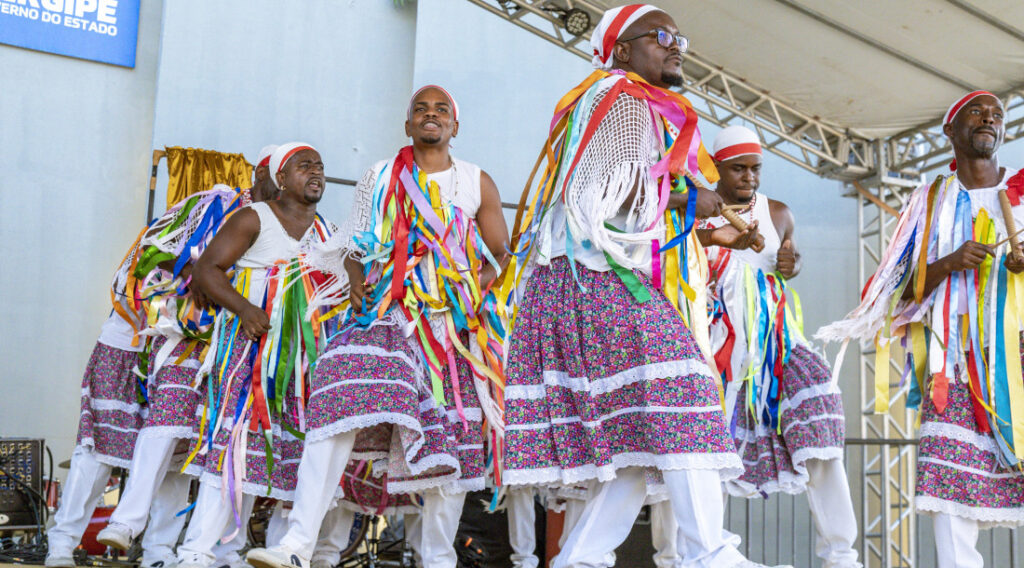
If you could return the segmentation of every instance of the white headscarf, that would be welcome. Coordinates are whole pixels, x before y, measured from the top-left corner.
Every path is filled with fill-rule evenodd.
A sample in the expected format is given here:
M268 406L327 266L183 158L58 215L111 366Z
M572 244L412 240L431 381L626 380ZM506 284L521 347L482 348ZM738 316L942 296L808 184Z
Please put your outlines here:
M762 151L759 137L755 132L743 126L734 125L721 130L715 138L713 145L713 159L719 162L741 156L754 154L761 155Z
M453 96L445 89L438 85L430 84L422 87L413 93L412 97L410 99L407 111L407 119L411 119L412 107L414 102L420 93L428 89L436 89L441 91L449 99L452 110L452 119L458 121L459 108L457 103Z
M303 142L290 142L281 145L276 148L270 157L269 164L269 171L271 179L276 187L280 188L275 175L280 172L291 157L300 151L309 149L316 151L311 145Z
M593 57L592 62L595 68L608 70L612 68L614 61L612 54L614 44L626 29L644 15L654 11L664 11L657 7L647 4L634 4L607 10L595 28L591 38L591 44L593 48Z

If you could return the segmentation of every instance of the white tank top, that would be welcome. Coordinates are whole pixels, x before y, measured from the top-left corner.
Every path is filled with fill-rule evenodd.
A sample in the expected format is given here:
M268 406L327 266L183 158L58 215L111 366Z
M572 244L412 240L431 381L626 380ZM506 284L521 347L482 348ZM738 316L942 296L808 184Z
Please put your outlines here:
M758 230L765 240L763 251L757 252L750 248L741 250L731 249L730 264L748 264L767 273L774 271L776 267L777 254L781 245L780 238L771 217L768 197L758 194L751 211L738 214L748 224L755 220L758 221ZM723 216L706 219L704 226L715 228L730 224ZM707 247L707 252L709 264L713 264L720 251L720 246Z
M280 222L277 216L266 202L258 202L249 206L258 215L260 223L260 231L256 240L252 245L236 262L236 266L243 268L262 268L271 266L278 260L290 260L296 257L302 249L302 244L309 240L314 230L312 223L300 240L296 240L288 234Z
M461 209L468 216L475 218L481 203L481 170L477 165L452 157L453 166L448 169L438 172L427 174L427 180L437 182L445 203L450 203Z
M261 303L267 280L267 269L271 267L279 260L289 261L295 258L314 241L315 229L315 222L311 224L300 240L296 240L288 234L267 202L258 202L248 206L258 214L260 225L260 232L255 242L235 263L236 268L252 268L248 299L257 305Z

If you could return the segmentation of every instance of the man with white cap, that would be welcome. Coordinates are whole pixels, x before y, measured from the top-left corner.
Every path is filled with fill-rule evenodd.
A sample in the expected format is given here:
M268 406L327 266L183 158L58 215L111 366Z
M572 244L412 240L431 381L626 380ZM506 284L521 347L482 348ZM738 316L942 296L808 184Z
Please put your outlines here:
M201 321L206 298L190 284L191 267L230 214L251 203L275 198L277 190L267 177L267 161L275 145L261 149L253 175L254 185L247 189L235 189L219 184L212 189L192 196L171 208L148 228L123 278L136 284L128 298L146 299L144 305L157 322L145 330L144 334L155 336L146 350L151 354L148 372L153 379L147 383L147 414L131 456L131 471L125 490L109 524L96 537L101 543L126 550L132 541L146 526L147 515L170 519L177 523L170 540L175 543L185 519L176 515L187 503L188 479L177 472L170 472L172 459L179 442L194 437L201 391L193 386L198 354L206 344L202 327L190 323ZM168 563L175 558L169 547ZM145 316L138 327L146 327ZM160 505L161 500L170 502L167 506Z
M511 485L592 486L589 500L553 564L554 568L611 566L614 549L625 540L648 495L667 494L678 525L683 561L695 567L751 566L723 531L724 511L720 482L742 474L742 465L724 418L710 359L703 291L707 276L703 250L693 229L694 218L718 215L723 200L713 192L695 187L686 177L699 172L712 183L718 179L712 159L700 141L696 113L687 99L668 89L682 84L682 55L687 43L669 14L653 6L637 4L606 11L592 37L595 73L559 101L545 151L548 161L538 188L521 202L532 204L524 216L517 216L513 266L504 284L518 305L508 349L504 483ZM733 232L733 239L750 239L749 232Z
M1024 226L1024 172L1000 166L996 153L1005 135L1004 106L998 97L986 91L974 91L953 102L943 119L943 131L950 140L954 154L953 173L917 188L908 201L890 244L862 295L862 303L844 319L819 330L819 339L874 341L876 348L876 412L887 412L889 374L877 371L888 367L890 344L900 341L907 355L908 407L921 407L921 423L917 465L916 510L933 516L938 567L981 567L984 559L975 548L980 527L1024 525L1024 476L1019 465L1024 453L1024 393L1022 389L1021 322L1024 318L1020 300L1024 295L1024 261L1014 229Z
M324 168L318 151L307 143L294 142L280 145L269 159L269 172L280 193L277 201L256 203L230 217L196 263L193 275L197 286L221 308L214 325L210 346L201 363L199 378L207 377L208 398L202 414L196 454L205 458L193 515L178 554L179 566L211 566L215 560L214 547L226 531L225 542L244 530L256 494L291 500L294 491L297 462L301 454L307 376L325 334L319 313L305 310L318 283L302 271L302 256L337 230L316 212L325 188Z
M760 235L757 248L709 246L707 250L715 307L711 328L712 346L726 392L726 416L745 467L744 475L725 484L731 495L749 498L780 492L795 494L806 490L817 533L817 552L827 568L860 567L854 547L858 527L843 462L845 427L841 394L824 359L812 350L802 331L802 314L786 282L800 271L800 257L794 242L794 217L786 205L759 192L763 150L756 132L737 124L723 129L714 139L713 156L721 178L715 189L727 205L748 224L756 224ZM731 226L723 216L702 220L699 232Z
M410 541L423 567L454 568L457 560L453 544L466 492L484 489L486 436L492 449L498 448L502 420L496 385L502 383L502 316L491 286L502 269L507 236L498 190L484 170L450 155L450 141L459 131L458 105L445 89L432 84L417 91L411 99L404 128L413 141L392 159L374 164L357 185L356 206L332 251L316 269L336 279L334 290L326 291L327 303L348 296L352 305L313 372L305 449L299 469L299 482L287 532L278 546L250 551L246 560L260 568L308 567L321 522L333 496L345 496L340 506L369 505L380 511L421 512L412 523ZM360 460L372 461L369 481L379 485L375 497L362 496L345 469ZM415 493L423 500L421 510L410 498Z
M142 383L137 380L135 370L139 365L139 354L146 346L145 339L135 335L145 324L146 317L134 300L137 290L130 289L131 283L141 281L135 273L142 256L158 242L158 233L147 227L122 262L112 284L115 307L103 328L83 380L83 397L78 439L55 524L48 532L47 566L73 566L71 551L79 539L114 466L129 470L139 429L144 427L149 408ZM184 506L188 488L188 478L173 474L166 477L153 497L152 511L148 506L142 515L151 517L143 542L143 566L165 566L174 560L173 549L185 520L174 515ZM231 192L203 192L221 200L224 208L229 209L239 193ZM172 224L182 208L176 207L164 214L152 227L162 227ZM247 196L252 191L266 199L258 166L253 190L243 190ZM206 210L201 207L192 211L193 216ZM168 273L173 270L174 260L166 266ZM216 223L210 223L210 231L215 230ZM193 236L188 232L182 242Z

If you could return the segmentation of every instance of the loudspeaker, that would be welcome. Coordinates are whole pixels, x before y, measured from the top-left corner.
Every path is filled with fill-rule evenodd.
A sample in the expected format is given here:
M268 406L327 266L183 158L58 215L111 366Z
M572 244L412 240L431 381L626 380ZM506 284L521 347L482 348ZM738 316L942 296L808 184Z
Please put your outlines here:
M36 527L42 520L46 503L40 502L36 496L42 494L42 455L44 443L42 439L7 438L0 440L0 530Z

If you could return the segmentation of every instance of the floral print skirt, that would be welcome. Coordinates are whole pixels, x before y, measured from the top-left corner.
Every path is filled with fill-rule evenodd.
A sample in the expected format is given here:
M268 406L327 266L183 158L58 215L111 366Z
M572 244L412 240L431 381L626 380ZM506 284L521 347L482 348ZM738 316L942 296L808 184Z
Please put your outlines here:
M751 410L743 405L747 387L745 383L739 387L732 432L746 469L744 475L726 484L730 494L747 497L762 493L784 492L794 494L804 491L809 480L806 465L807 459L843 459L845 424L840 390L831 385L831 372L823 359L805 346L799 344L791 351L788 363L784 367L781 385L782 394L779 407L779 427L775 430L767 424L755 424Z
M615 272L598 272L576 265L576 278L567 258L560 257L533 272L521 303L508 349L504 483L516 485L573 486L592 479L602 481L614 478L618 468L635 466L659 470L686 469L716 469L725 481L742 473L741 462L727 428L716 383L689 330L667 299L640 274L641 281L650 291L653 299L638 304Z
M97 341L86 367L81 386L81 397L80 418L77 436L77 445L90 449L98 461L111 466L127 468L130 464L135 443L148 409L144 401L140 402L137 376L134 371L139 361L139 353L115 348Z

